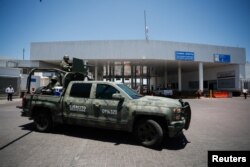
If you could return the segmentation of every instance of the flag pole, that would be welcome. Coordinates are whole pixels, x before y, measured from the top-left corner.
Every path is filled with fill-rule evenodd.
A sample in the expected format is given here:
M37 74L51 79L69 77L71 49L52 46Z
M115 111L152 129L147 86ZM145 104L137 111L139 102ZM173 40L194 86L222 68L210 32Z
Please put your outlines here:
M145 39L148 40L148 29L146 19L146 11L144 9L144 19L145 33Z

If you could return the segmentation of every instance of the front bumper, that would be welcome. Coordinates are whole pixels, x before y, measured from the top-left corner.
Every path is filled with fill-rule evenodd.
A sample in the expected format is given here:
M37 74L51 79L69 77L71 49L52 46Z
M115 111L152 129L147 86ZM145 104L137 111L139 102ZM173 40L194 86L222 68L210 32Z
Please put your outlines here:
M183 130L185 126L185 120L181 120L183 121L177 121L171 122L171 123L168 127L168 136L170 137L174 137L178 135L178 134L182 132L182 128Z
M178 121L175 121L171 122L169 126L168 127L168 133L169 137L173 137L177 135L181 132L182 132L182 129L186 129L187 130L189 128L191 120L191 110L190 106L188 102L183 102L181 99L180 102L182 105L182 110L181 117L182 115L182 120Z

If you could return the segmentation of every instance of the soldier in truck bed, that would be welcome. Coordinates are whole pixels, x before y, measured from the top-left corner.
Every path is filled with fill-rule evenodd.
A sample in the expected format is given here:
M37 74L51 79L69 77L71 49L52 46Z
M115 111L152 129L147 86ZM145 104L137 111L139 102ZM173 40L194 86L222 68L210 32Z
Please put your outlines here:
M61 61L60 65L62 69L63 70L68 72L72 71L72 65L69 61L69 57L70 56L66 55L62 58L64 59Z
M44 95L45 94L52 94L54 88L58 86L61 86L59 82L57 77L56 76L52 76L52 77L49 84L45 87L44 87L42 91Z

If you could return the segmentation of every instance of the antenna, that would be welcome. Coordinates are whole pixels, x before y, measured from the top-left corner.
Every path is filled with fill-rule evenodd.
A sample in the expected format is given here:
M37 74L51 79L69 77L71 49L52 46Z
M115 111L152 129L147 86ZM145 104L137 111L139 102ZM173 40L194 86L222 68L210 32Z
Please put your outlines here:
M25 53L25 48L23 48L23 59L24 61Z
M144 9L144 17L145 31L145 39L148 40L149 40L148 31L149 31L148 28L146 20L146 11Z

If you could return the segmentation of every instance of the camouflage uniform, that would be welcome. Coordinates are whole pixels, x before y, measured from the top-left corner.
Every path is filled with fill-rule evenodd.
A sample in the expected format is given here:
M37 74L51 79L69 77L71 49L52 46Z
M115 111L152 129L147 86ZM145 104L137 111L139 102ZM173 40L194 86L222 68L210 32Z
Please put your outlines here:
M68 72L72 71L72 66L69 62L69 58L66 54L63 58L63 59L60 64L60 65L62 69L63 70Z
M59 82L58 81L56 82L51 81L46 87L46 89L51 89L51 91L54 87L61 86Z
M54 88L58 86L62 86L61 85L58 81L58 78L55 76L54 75L51 79L50 83L44 88L45 92L44 93L48 94L52 94Z

